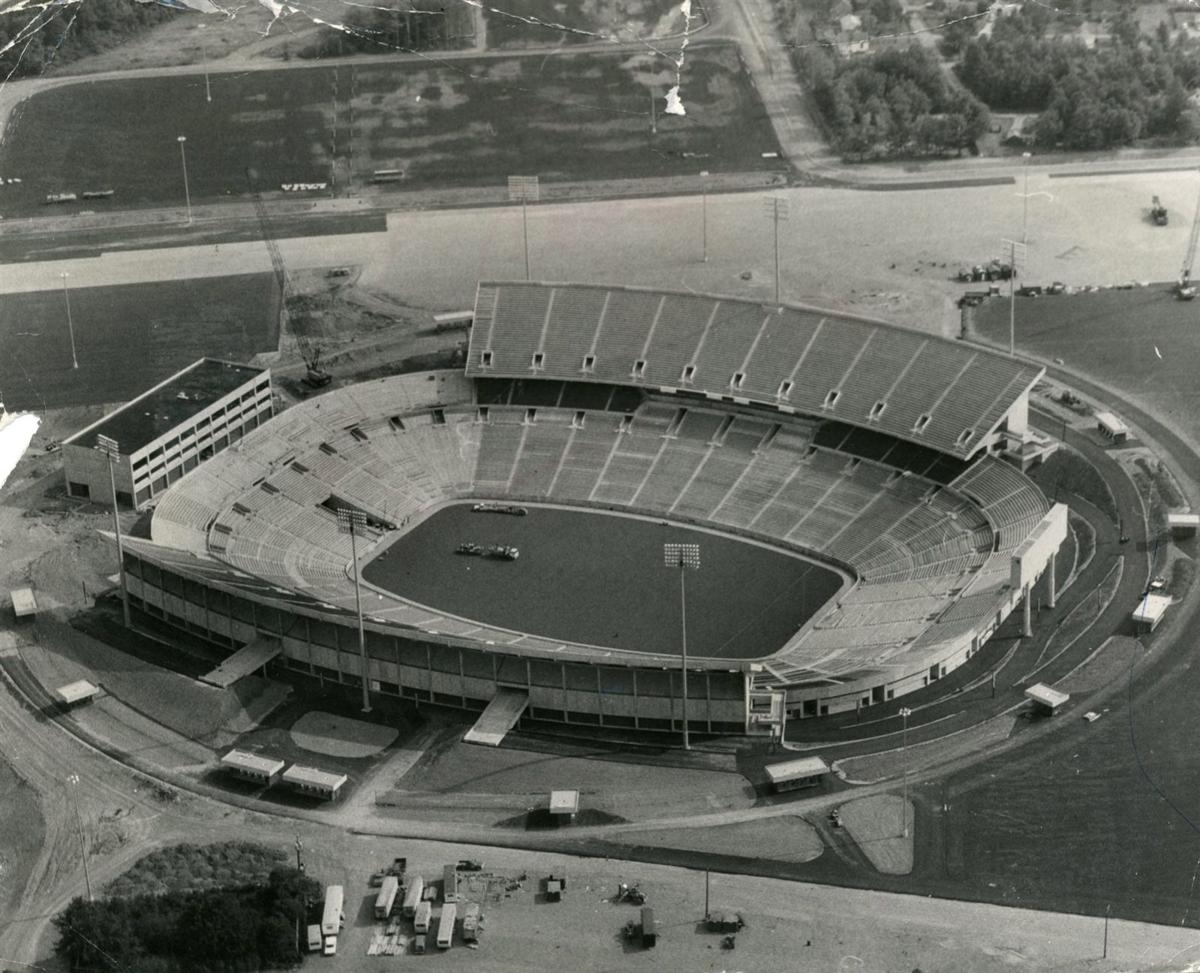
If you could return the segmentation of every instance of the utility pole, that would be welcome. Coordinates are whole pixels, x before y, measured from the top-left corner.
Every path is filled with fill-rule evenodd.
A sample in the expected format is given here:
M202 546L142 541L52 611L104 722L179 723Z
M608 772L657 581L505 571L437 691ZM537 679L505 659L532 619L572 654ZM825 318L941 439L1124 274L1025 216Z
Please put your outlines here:
M93 896L90 879L87 850L82 824L74 789L81 782L77 774L72 773L67 778L72 803L77 823L77 829L81 850L86 890L89 902L93 902Z
M707 179L710 173L706 170L700 172L702 192L702 262L708 262L707 229Z
M76 351L76 347L73 329L73 323L68 285L67 281L70 274L64 271L59 274L63 284L63 289L71 348L73 369L79 369Z
M902 836L907 838L909 834L908 815L908 772L907 749L907 721L912 712L910 708L904 707L899 712L903 721L902 753L903 757L903 768L902 829Z
M131 624L127 585L123 555L123 545L118 511L117 492L115 486L114 461L120 457L119 445L115 439L98 434L94 448L106 456L108 464L112 502L113 520L119 566L119 574L124 626L131 629Z
M1025 252L1025 244L1012 240L1005 240L1004 243L1009 245L1010 257L1009 265L1010 269L1009 281L1010 285L1010 334L1009 351L1010 357L1015 357L1015 283L1018 273L1018 264L1024 262Z
M192 215L190 199L190 191L188 179L186 156L185 145L187 140L185 135L180 135L176 138L180 148L184 187L185 191L186 217L187 224L191 226L192 220Z

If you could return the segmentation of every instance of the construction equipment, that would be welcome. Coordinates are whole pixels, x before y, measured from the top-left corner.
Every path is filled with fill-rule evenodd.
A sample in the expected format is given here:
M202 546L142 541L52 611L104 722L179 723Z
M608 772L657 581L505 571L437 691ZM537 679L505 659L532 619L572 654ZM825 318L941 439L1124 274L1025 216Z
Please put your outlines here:
M259 224L261 234L271 262L278 289L280 334L288 333L290 321L288 306L291 288L290 278L277 243L266 206L254 183L253 171L247 167L245 174L248 188ZM307 336L295 335L299 351L306 365L306 374L302 382L312 388L320 388L330 384L332 376L321 367L322 345Z
M1168 213L1166 208L1161 202L1159 196L1153 196L1150 211L1151 218L1156 225L1163 226L1168 225Z
M1196 297L1197 289L1191 278L1192 270L1196 255L1198 239L1200 235L1200 194L1198 194L1196 210L1189 236L1189 240L1176 291L1178 298L1184 300L1191 300Z
M636 884L632 885L625 883L621 883L618 887L616 898L617 903L628 902L635 905L642 905L645 901L645 895Z

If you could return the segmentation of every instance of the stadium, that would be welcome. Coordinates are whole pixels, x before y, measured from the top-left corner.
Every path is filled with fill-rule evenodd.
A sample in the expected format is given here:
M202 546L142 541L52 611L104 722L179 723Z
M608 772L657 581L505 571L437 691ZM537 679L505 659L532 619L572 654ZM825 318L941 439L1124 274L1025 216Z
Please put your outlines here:
M1028 427L1029 395L1042 370L978 348L845 313L696 294L577 284L487 282L479 283L465 369L388 377L330 391L289 408L184 476L157 499L149 539L126 538L124 563L132 608L231 651L258 646L259 656L326 683L362 688L355 578L360 577L368 689L402 699L557 724L669 731L681 726L682 622L687 625L687 718L689 730L717 734L783 733L785 722L864 708L922 689L974 656L1023 599L1028 629L1030 588L1054 563L1067 531L1066 507L1050 503L1023 471L1055 447ZM703 553L700 568L669 570L661 544L693 541ZM515 561L463 556L459 547L518 547ZM357 538L339 530L337 510L358 511L365 524ZM476 512L482 500L519 506L528 516Z

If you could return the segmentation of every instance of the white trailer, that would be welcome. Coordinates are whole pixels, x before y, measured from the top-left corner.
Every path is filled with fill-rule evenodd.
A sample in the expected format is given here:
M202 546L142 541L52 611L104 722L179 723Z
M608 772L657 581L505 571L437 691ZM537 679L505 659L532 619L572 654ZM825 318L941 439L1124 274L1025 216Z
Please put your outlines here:
M432 919L432 903L425 899L417 904L414 914L414 931L417 933L428 933Z
M443 907L439 921L437 936L437 945L439 949L446 949L451 948L457 916L457 906L453 903L447 903Z
M333 885L326 888L321 929L322 935L336 937L344 923L344 914L343 910L344 892L343 885Z
M399 889L399 878L394 875L388 875L383 878L375 903L375 917L380 920L387 919L391 912Z
M406 890L402 909L404 917L409 918L414 917L417 908L422 901L424 892L424 881L421 875L413 875Z

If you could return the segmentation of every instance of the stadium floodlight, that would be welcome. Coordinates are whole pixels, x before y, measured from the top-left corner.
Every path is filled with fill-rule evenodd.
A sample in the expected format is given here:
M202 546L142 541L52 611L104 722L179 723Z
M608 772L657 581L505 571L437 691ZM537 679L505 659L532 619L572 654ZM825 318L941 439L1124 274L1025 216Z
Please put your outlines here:
M357 533L366 529L366 516L364 512L356 509L339 507L336 512L339 531L350 535L351 541L359 647L361 663L362 713L371 713L369 698L369 669L365 643L365 634L356 543Z
M80 843L86 889L89 902L93 901L93 896L89 873L87 847L85 841L82 823L75 794L75 787L81 782L78 774L72 773L66 779L67 784L77 823L78 838Z
M114 462L121 456L117 441L108 436L97 435L94 449L107 457L112 499L112 508L119 569L119 576L124 626L130 628L131 624L121 531L118 513L117 492L115 486Z
M183 178L185 193L186 215L186 221L189 226L192 222L192 214L190 200L190 192L188 178L185 145L187 140L185 135L180 135L176 138L180 148Z
M63 284L63 289L72 355L73 370L79 367L77 359L75 339L73 329L73 323L69 292L67 281L69 276L68 272L63 271L59 273Z
M1026 243L1006 239L1002 242L1008 247L1010 256L1009 263L1010 305L1010 336L1009 351L1010 357L1015 357L1015 282L1019 272L1019 267L1024 266L1026 251Z
M705 170L699 173L701 181L702 197L702 262L708 262L707 229L707 190L709 171Z
M510 202L520 202L522 206L522 213L525 271L526 281L531 279L529 255L527 220L527 202L539 202L540 196L539 176L509 176L507 181L508 187L508 197Z
M782 197L774 196L764 198L764 214L773 221L774 236L775 302L780 303L780 270L779 247L779 223L788 219L790 210L789 201Z
M902 836L907 838L909 834L908 813L908 772L907 749L907 725L908 719L912 714L912 710L907 707L899 709L899 714L902 718L903 722L902 749L903 775L902 820Z
M665 543L663 547L664 555L664 565L669 568L678 568L680 576L681 618L681 649L682 699L681 708L683 749L690 749L687 707L688 699L687 633L686 618L686 574L688 569L698 570L700 566L700 546L694 543Z

